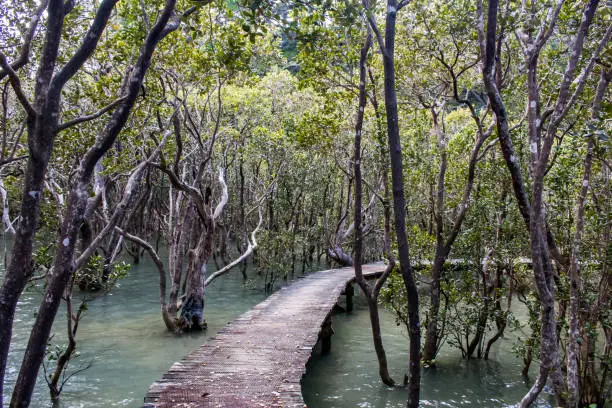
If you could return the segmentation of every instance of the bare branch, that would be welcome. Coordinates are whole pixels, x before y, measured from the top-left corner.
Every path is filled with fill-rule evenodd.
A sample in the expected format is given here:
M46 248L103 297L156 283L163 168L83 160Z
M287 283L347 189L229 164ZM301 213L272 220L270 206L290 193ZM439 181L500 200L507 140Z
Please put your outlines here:
M192 198L197 210L199 215L203 218L207 217L204 205L204 198L201 193L198 189L183 182L177 174L173 171L167 168L167 166L163 162L160 164L154 163L153 165L165 173L169 176L169 180L174 188L181 191L186 193Z
M107 224L91 243L73 263L73 271L81 267L98 247L105 238L123 218L133 195L139 185L141 177L143 171L160 152L171 132L167 130L162 141L148 158L148 159L138 165L130 176L124 190L123 198L116 207L114 212Z
M569 49L570 55L559 91L557 100L549 129L549 135L555 131L567 110L567 101L571 84L574 79L576 68L583 51L584 42L594 18L595 13L599 0L589 0L589 1L584 11L580 27L576 35L574 42ZM605 38L609 35L610 27L604 37ZM602 45L600 42L598 50ZM545 151L542 153L545 158ZM544 147L543 150L549 150ZM603 43L603 46L607 45Z
M143 20L145 28L147 35L150 31L150 23L148 14L146 10L146 6L144 0L140 0L139 4L141 8L141 11L143 16Z
M494 146L498 143L499 139L497 138L495 138L495 139L488 143L484 148L481 154L478 156L477 161L479 161L483 159L488 151Z
M16 232L14 228L10 219L8 203L7 192L4 186L2 178L0 178L0 194L2 198L2 204L3 208L2 213L2 219L4 222L6 227L5 231L9 232L14 235Z
M471 152L468 167L468 176L462 199L459 208L459 213L456 219L453 227L444 245L448 252L449 251L459 233L463 221L466 215L468 209L475 176L476 165L479 159L479 152L484 143L491 134L494 128L495 123L493 123L486 132L480 134Z
M563 0L557 0L557 4L553 11L552 7L551 10L550 8L546 19L543 22L539 32L537 35L535 43L535 48L532 52L537 54L540 50L546 43L554 31L561 9L565 1ZM547 21L549 21L549 26L545 31L544 27Z
M377 24L370 5L368 0L362 0L362 3L367 21L375 35L378 44L381 51L383 55L387 55L385 43L384 39Z
M409 4L410 4L411 0L401 0L398 5L398 11Z
M477 0L477 29L481 59L481 60L485 61L486 49L486 39L484 27L484 10L482 0ZM487 66L487 69L491 68ZM486 69L482 70L486 71Z
M114 7L118 0L103 0L97 10L93 21L84 37L83 41L78 49L72 57L59 72L55 74L51 83L49 93L53 95L59 92L67 81L75 75L87 59L92 55L96 48L99 40L107 24L109 18Z
M98 118L107 112L111 110L117 106L125 100L125 96L121 98L117 99L93 114L88 115L79 117L68 121L59 125L58 128L58 132L87 121L90 121Z
M169 329L174 327L174 323L170 319L167 312L166 291L166 274L163 262L151 244L139 237L128 233L117 226L113 228L123 237L137 244L146 249L158 269L160 284L160 303L162 310L162 314L165 324Z
M212 274L206 279L205 284L205 288L214 280L220 276L228 272L233 268L238 265L250 256L257 247L256 234L259 230L262 224L263 220L262 212L259 206L259 219L257 227L253 230L251 234L251 238L248 242L248 246L244 253L238 258L232 262L221 269Z
M219 175L218 180L222 186L222 195L221 200L216 207L213 214L213 220L217 220L221 215L228 201L229 196L228 193L228 189L227 185L225 181L225 176L223 168L219 167Z
M36 115L36 111L34 109L31 105L21 87L21 82L15 71L13 69L9 64L4 53L0 52L0 65L8 76L12 87L19 101L30 118L34 117Z
M367 215L372 209L376 203L376 199L378 195L377 192L374 192L371 197L368 204L365 209L363 209L362 213L362 217ZM336 241L339 244L346 240L355 228L354 220L347 229L343 231L340 238ZM366 226L362 230L367 230Z
M612 24L610 24L604 36L599 43L597 48L594 52L588 64L574 81L577 85L567 104L566 105L564 110L561 115L561 118L565 117L583 90L587 80L604 48L609 44L612 37Z
M177 29L181 21L195 12L198 8L208 4L212 2L212 0L203 0L198 2L198 6L193 6L188 9L182 13L175 13L173 17L169 21L166 26L162 34L164 37L171 32Z
M23 160L28 158L30 156L25 155L23 156L15 157L7 158L9 159L0 160L0 167L4 166L4 165L12 163L18 161Z
M25 36L24 41L21 47L21 51L17 59L10 64L12 70L16 71L29 62L31 45L34 36L41 17L48 5L48 0L43 1L35 12L29 26ZM0 73L0 81L9 73L4 69Z

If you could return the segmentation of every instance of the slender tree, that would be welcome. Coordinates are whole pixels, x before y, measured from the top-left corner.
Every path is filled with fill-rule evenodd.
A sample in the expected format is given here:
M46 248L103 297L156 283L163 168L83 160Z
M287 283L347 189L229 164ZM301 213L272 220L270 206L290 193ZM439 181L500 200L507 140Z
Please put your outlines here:
M559 260L563 265L567 265L567 258L561 255L546 221L544 210L544 180L559 127L581 93L599 55L610 39L612 24L607 30L597 45L581 74L577 77L576 70L584 49L584 43L589 29L592 24L599 2L595 0L588 1L582 13L579 29L571 42L565 69L556 98L549 109L541 110L541 89L538 82L538 61L542 50L552 35L565 2L560 0L548 12L537 32L534 24L537 10L534 6L528 11L524 2L522 11L529 15L527 25L523 31L523 47L527 72L527 101L530 166L532 176L531 201L528 197L526 184L511 140L508 113L496 81L495 71L497 48L497 26L499 2L495 0L488 0L487 23L485 32L483 4L481 0L477 2L478 11L478 33L481 52L484 58L483 77L489 100L497 120L497 131L503 155L511 176L513 187L520 211L529 232L534 278L541 306L541 329L540 350L541 362L538 377L533 386L521 402L522 408L532 404L550 376L552 381L554 394L558 405L566 405L566 384L561 370L555 310L555 285L552 258ZM571 88L574 81L573 93Z
M354 155L354 175L355 193L354 216L355 229L354 238L354 265L356 281L367 298L374 345L379 365L379 374L384 384L391 386L396 384L389 374L386 353L383 345L378 308L378 296L382 287L396 264L391 256L387 267L381 276L371 285L363 278L362 264L363 229L362 224L362 191L361 152L362 148L361 143L363 131L363 123L365 110L367 103L367 66L368 54L372 44L372 29L368 26L366 37L360 53L359 77L360 81L359 90L359 100L355 130Z
M11 341L13 320L17 302L32 272L32 250L35 232L39 222L41 200L45 175L59 126L61 93L65 85L81 68L94 51L117 0L107 0L101 2L90 27L80 46L63 67L56 70L63 26L65 17L72 9L74 2L64 2L56 0L45 2L35 11L19 57L10 64L5 55L0 52L1 77L8 76L11 85L26 115L29 156L23 184L20 220L16 232L10 259L0 293L0 406L2 405L4 378L9 347ZM41 57L35 79L34 102L32 105L22 87L21 81L16 71L28 62L33 38L40 19L45 9L47 15L45 39L40 53ZM29 396L23 403L27 405L29 401Z
M118 135L126 123L135 104L155 49L161 40L177 28L184 14L174 13L175 1L168 0L156 22L146 37L137 61L125 76L126 80L120 96L121 101L117 106L106 125L97 137L94 144L81 159L67 204L63 219L51 276L33 328L11 400L10 407L25 407L29 405L39 369L43 359L51 328L63 294L74 271L73 260L77 238L88 201L87 189L97 163L114 143ZM53 75L53 66L57 58L62 25L66 10L63 4L50 3L48 12L49 16L46 42L53 45L50 50L50 68L42 62L39 76L44 72L43 79L49 77L45 96L50 99L43 106L53 106L47 117L36 120L36 130L40 121L45 125L39 128L47 132L42 134L44 143L41 162L31 164L42 183L42 178L52 150L54 137L61 125L57 124L60 92L63 86L78 70L86 59L92 54L116 2L109 0L101 3L91 27L82 45L64 68ZM35 209L35 225L40 206L39 202L41 187L24 195L24 204L29 203L26 209ZM33 161L42 152L31 151ZM27 257L31 257L31 234L29 238L29 245ZM5 284L10 281L8 272ZM50 26L49 22L55 22L56 26ZM14 251L12 259L16 259ZM5 63L3 68L8 69Z
M384 89L387 126L387 134L391 166L395 229L398 248L400 271L404 281L407 295L409 322L410 354L409 365L409 397L407 403L408 408L418 407L419 403L421 368L421 337L418 294L410 259L405 220L406 219L402 155L399 130L397 100L395 77L395 43L397 14L401 9L409 4L409 0L396 1L388 0L386 9L385 28L384 38L378 27L373 7L369 2L364 1L363 6L366 11L368 21L376 37L383 58L384 74Z

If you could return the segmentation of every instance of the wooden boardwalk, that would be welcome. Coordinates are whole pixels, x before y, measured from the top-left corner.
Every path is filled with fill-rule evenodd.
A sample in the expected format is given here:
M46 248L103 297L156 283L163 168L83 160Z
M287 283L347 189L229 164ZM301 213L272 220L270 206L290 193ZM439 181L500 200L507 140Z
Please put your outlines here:
M152 384L146 397L144 407L148 408L243 407L305 407L301 392L301 380L313 348L317 342L323 325L329 323L332 309L348 284L354 280L354 268L344 268L313 273L280 290L220 330L215 337L173 365L161 380ZM369 276L380 274L386 267L382 264L364 265L364 275Z

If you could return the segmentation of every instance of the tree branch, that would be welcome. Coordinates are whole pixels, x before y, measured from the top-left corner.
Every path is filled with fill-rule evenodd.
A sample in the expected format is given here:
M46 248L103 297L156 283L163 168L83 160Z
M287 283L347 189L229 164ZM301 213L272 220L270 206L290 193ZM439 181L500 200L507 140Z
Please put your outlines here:
M548 134L550 140L551 129L556 133L556 128L564 116L568 106L567 101L571 84L574 78L576 68L583 51L584 42L594 18L595 13L599 0L589 0L583 14L581 24L575 39L569 50L570 55L559 91L557 100ZM609 35L610 27L604 37L605 38ZM600 47L603 45L600 42Z
M92 114L76 118L63 123L58 126L58 132L62 131L66 129L84 122L93 120L98 118L107 112L111 110L117 106L125 100L125 97L120 97L122 98L117 99L106 106L102 108L98 111Z
M206 279L205 284L205 288L217 278L222 275L228 272L233 268L238 265L250 256L256 248L258 244L256 240L256 234L259 230L262 224L263 220L262 212L259 206L259 219L257 227L252 231L250 240L248 240L248 246L244 253L238 258L232 262L221 269L212 274Z
M158 270L160 283L160 303L164 320L168 319L166 308L167 303L166 300L166 275L164 265L158 254L150 243L137 236L128 233L117 226L113 228L125 238L136 243L147 250ZM165 322L168 328L174 327L173 322Z
M484 143L491 134L494 128L494 123L484 133L480 133L471 153L468 166L468 176L461 203L459 213L449 236L444 244L445 249L449 251L459 233L463 221L466 215L469 205L469 203L475 177L475 173L476 165L479 159L479 153Z
M79 48L67 63L52 79L49 92L52 95L59 92L68 80L74 76L88 58L92 55L103 32L113 9L118 0L103 0L98 9L92 23Z
M41 17L48 5L48 0L44 0L35 12L27 31L21 49L19 56L10 64L10 68L15 71L19 69L29 62L30 56L31 43L33 39ZM0 73L0 81L9 74L4 68Z
M28 158L27 154L26 156L25 154L24 156L12 157L2 160L0 160L0 167L4 166L4 165L12 163L18 161L23 160Z
M160 152L171 132L167 130L162 141L146 160L138 165L130 176L124 190L123 198L116 207L114 212L107 224L91 243L73 263L73 270L76 270L84 264L105 238L123 218L133 195L140 183L142 172Z
M81 167L79 177L82 181L89 180L95 165L99 160L112 145L118 135L125 125L135 104L155 49L160 41L170 32L166 30L168 22L173 14L176 0L166 0L163 10L155 24L145 39L141 52L136 63L130 73L124 89L124 100L113 113L108 123L98 136L96 142L87 152L81 162ZM105 2L115 2L118 0L105 0Z
M16 232L14 228L10 219L9 209L8 205L7 192L4 186L2 178L0 176L0 194L2 198L2 208L3 206L2 215L2 219L4 222L6 227L5 232L7 231L11 233L11 234L15 234Z
M565 117L575 102L577 98L582 92L587 80L591 73L599 56L605 47L609 43L612 38L612 24L610 24L605 34L599 43L597 48L591 57L588 64L574 81L577 85L573 93L569 99L561 115L561 118Z
M225 179L224 171L220 166L219 171L219 175L218 180L222 186L222 195L221 200L216 207L213 214L213 220L216 221L221 215L228 201L229 197L228 192L228 188Z
M401 0L398 5L398 11L402 9L404 7L408 5L411 1L412 0Z
M0 66L4 69L4 73L8 76L12 87L19 101L25 110L28 117L32 118L36 115L36 111L34 109L31 105L21 87L21 82L15 71L13 69L9 64L4 53L0 52Z
M557 0L557 4L553 12L553 9L549 9L549 12L546 19L544 20L543 25L537 35L535 42L535 49L532 50L533 53L538 54L541 49L546 43L554 31L561 9L565 1L563 0ZM544 30L544 24L546 24L546 21L550 21L548 29Z
M383 37L377 25L375 18L372 13L371 7L368 0L362 0L362 4L365 12L366 19L375 35L378 44L381 51L383 55L387 55L386 50L385 42Z

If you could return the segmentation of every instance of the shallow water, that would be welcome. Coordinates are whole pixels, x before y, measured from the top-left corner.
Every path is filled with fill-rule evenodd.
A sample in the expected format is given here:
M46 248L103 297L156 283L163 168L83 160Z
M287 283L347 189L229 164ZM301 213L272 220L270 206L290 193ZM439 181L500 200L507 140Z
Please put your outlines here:
M127 277L110 293L88 302L88 309L80 324L76 338L79 356L71 363L71 372L91 363L91 367L71 378L62 392L60 407L140 407L151 382L160 378L170 366L203 343L229 322L264 299L265 295L257 283L244 285L239 270L234 271L216 280L207 291L205 314L208 324L207 331L177 336L167 331L161 318L157 269L146 258L142 263L133 267ZM18 305L7 372L6 401L18 373L19 366L39 302L40 294L29 290L24 293ZM50 406L47 386L41 371L31 406L36 408ZM65 311L61 308L54 329L54 343L65 344ZM77 301L82 294L75 292L73 304L78 307Z
M230 321L264 299L263 284L257 280L244 286L239 271L234 271L216 280L208 290L205 313L208 324L208 331L178 336L167 332L161 319L157 270L146 257L142 263L133 267L128 276L110 293L89 302L87 312L80 325L77 335L79 356L71 364L70 373L91 363L91 367L73 376L64 388L59 406L63 408L84 407L140 407L149 385L160 377L170 366L203 343ZM377 375L377 361L372 347L367 308L358 295L354 313L334 315L335 334L331 354L323 357L317 350L309 363L303 386L304 399L312 408L353 407L404 407L407 395L404 389L391 389L383 385ZM511 338L495 344L490 361L462 360L458 351L447 347L442 350L437 368L424 371L422 383L422 407L508 407L517 403L527 389L520 375L521 363L511 351ZM19 302L15 321L13 341L7 370L6 399L15 380L40 297L39 293L28 289ZM391 374L400 382L407 367L408 338L388 312L381 311L381 323ZM37 408L51 406L42 370L31 406ZM65 312L61 308L54 329L53 343L65 343ZM540 400L538 406L551 406L547 401ZM75 308L80 294L75 292Z
M358 299L354 313L348 314L338 314L334 316L334 335L332 341L332 352L324 357L316 350L307 367L307 373L302 382L304 399L309 407L330 408L364 407L371 408L406 407L407 389L394 389L383 385L378 376L378 364L372 344L368 310L364 300ZM423 370L421 386L421 407L511 407L517 404L529 388L521 377L522 361L510 350L514 335L508 335L493 346L488 360L463 360L459 350L443 346L435 368ZM409 342L404 328L396 326L393 314L381 309L381 327L390 373L396 382L402 382L408 366L408 354ZM539 399L535 407L551 407L550 402L545 399ZM532 365L530 372L535 376L537 367Z

